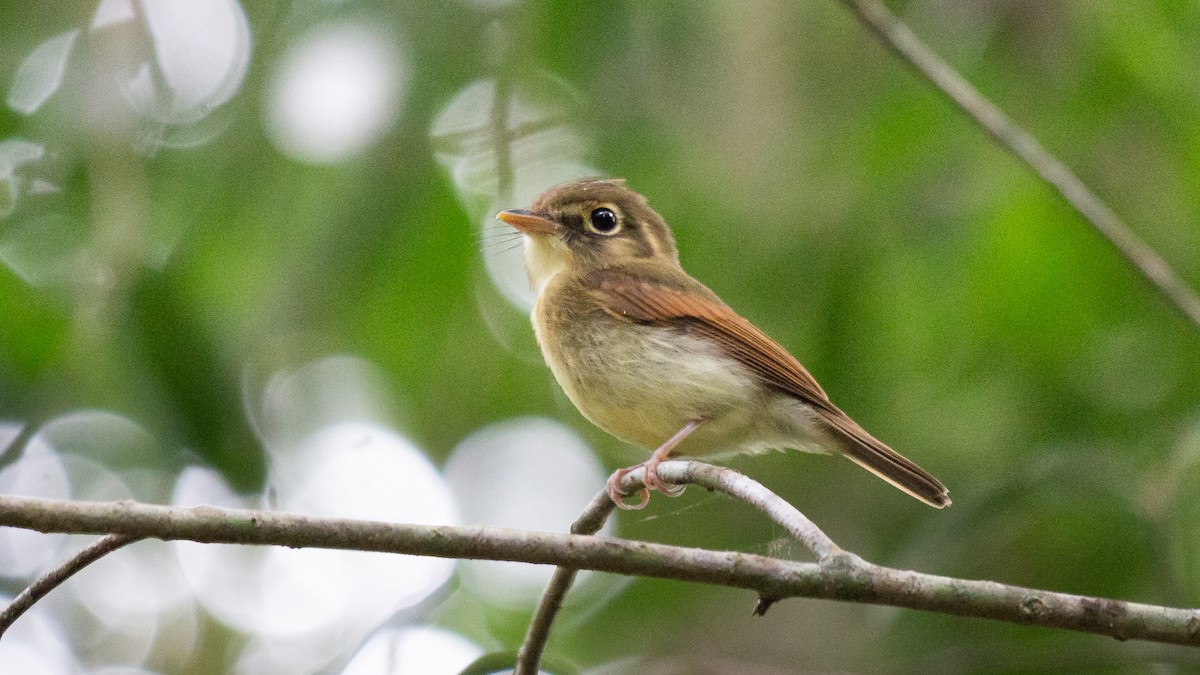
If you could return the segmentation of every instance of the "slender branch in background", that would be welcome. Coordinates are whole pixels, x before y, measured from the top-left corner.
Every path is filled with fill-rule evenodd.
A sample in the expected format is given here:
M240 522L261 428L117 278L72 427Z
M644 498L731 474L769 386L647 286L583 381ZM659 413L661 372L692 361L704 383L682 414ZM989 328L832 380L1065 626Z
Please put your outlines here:
M713 490L718 490L757 508L803 543L822 563L843 552L824 532L790 504L754 480L731 469L698 462L670 461L660 465L658 473L668 483L693 484ZM524 641L518 652L514 675L536 675L552 624L561 608L578 570L573 568L558 567L545 590L532 619ZM615 507L606 490L602 490L571 527L572 534L593 534L599 530ZM622 486L630 496L643 486L644 470L640 468L624 476ZM761 596L755 614L762 614L775 599Z
M512 131L509 129L513 87L509 77L502 70L495 80L492 105L490 116L493 150L496 161L497 188L496 195L498 204L509 203L514 199L515 173L512 161Z
M1045 149L1033 136L1016 124L938 56L878 0L841 0L864 25L906 62L926 78L986 131L992 138L1026 164L1051 186L1107 240L1188 319L1200 327L1200 298L1160 255L1139 238L1117 215L1059 160Z
M849 554L831 554L821 564L789 561L739 552L715 551L577 534L556 534L476 526L458 527L388 523L249 510L206 507L180 508L131 502L79 502L0 496L0 524L48 533L120 534L135 538L370 551L464 559L505 560L639 576L680 580L748 589L769 600L804 597L903 607L954 615L1052 627L1110 636L1200 647L1200 609L1180 609L1024 588L997 583L944 577L873 565ZM676 483L688 473L688 468L671 466L663 476Z
M514 69L512 62L516 57L518 44L506 36L508 31L498 29L508 27L513 21L505 19L512 14L504 10L496 14L496 20L490 31L490 47L496 51L491 55L496 71L489 119L492 148L497 182L495 195L497 202L488 206L494 207L498 204L508 204L514 200L515 170L512 158L513 154L512 146L515 138L521 138L510 128L514 88L512 73Z
M44 575L24 590L6 607L0 613L0 639L14 622L40 600L75 574L102 557L143 537L126 534L110 534L86 547L63 564Z

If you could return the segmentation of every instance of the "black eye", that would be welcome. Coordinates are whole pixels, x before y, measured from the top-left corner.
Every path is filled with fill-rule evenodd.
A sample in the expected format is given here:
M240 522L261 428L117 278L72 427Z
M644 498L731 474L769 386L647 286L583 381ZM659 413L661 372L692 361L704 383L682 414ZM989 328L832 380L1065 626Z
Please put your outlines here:
M611 209L605 208L597 208L590 213L590 223L593 230L599 233L604 234L612 233L617 227L617 216Z

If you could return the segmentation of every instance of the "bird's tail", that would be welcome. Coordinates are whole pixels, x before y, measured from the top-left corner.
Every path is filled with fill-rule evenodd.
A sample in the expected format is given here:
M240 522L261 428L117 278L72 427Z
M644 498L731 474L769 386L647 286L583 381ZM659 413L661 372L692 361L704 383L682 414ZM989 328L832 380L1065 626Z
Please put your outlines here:
M939 509L951 505L947 488L932 475L913 462L872 436L845 414L838 412L825 418L842 448L844 454L847 458L920 501Z

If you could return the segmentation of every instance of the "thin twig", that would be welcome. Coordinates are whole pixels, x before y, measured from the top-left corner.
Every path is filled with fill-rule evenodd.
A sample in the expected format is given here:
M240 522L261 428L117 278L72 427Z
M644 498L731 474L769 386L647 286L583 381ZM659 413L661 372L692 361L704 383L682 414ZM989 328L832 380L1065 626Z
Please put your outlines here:
M930 49L905 25L878 0L841 0L866 27L984 129L992 138L1026 164L1053 188L1105 238L1188 319L1200 327L1200 298L1155 250L1144 242L1064 164L1044 148L1032 135L1016 124Z
M733 470L704 463L688 461L670 461L659 465L658 473L666 482L678 484L691 483L722 492L753 505L796 537L821 561L842 552L826 534L794 507L755 481ZM518 655L514 675L536 675L551 627L579 570L560 566L555 571L540 600ZM615 507L606 490L601 490L570 529L573 534L592 534L599 530ZM626 474L621 484L627 495L633 494L644 486L644 469L639 468ZM756 613L761 614L774 599L761 596Z
M845 553L823 531L795 507L754 480L732 469L694 461L671 461L659 465L658 473L666 481L678 484L693 483L710 489L717 490L748 503L757 508L804 544L817 558L819 562L825 562L832 556ZM641 479L643 473L639 470L629 474L626 481L635 483Z
M994 582L959 579L877 566L848 555L831 555L821 564L789 561L745 553L699 549L587 535L546 533L477 526L460 527L389 523L239 509L169 507L132 502L72 502L0 495L0 525L53 533L123 534L137 538L387 552L448 558L517 561L629 575L681 580L753 590L761 598L807 597L910 608L947 614L1059 628L1117 637L1200 647L1200 609L1181 609L1017 587Z
M110 534L89 545L64 563L41 577L15 597L11 603L0 612L0 639L14 622L40 600L75 574L102 557L144 537L127 534Z

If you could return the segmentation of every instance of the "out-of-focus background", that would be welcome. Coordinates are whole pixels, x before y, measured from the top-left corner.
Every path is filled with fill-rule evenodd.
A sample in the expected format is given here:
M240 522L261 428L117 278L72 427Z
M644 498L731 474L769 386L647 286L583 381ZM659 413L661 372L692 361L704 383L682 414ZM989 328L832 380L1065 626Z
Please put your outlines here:
M950 485L954 507L934 512L844 461L782 452L730 462L793 502L843 546L879 563L944 574L1178 606L1200 605L1200 336L1071 210L879 45L834 0L609 3L160 0L4 2L0 37L0 492L48 497L230 505L429 523L483 523L563 532L613 469L644 457L592 427L570 406L541 361L526 318L530 299L515 242L491 218L557 182L587 175L624 176L674 227L685 268L794 352L849 414ZM516 648L548 569L346 553L141 542L100 562L39 605L0 642L0 671L30 673L454 673L481 654ZM1167 1L1133 3L916 0L888 3L919 35L1081 175L1192 283L1200 282L1200 5ZM1197 667L1196 652L876 607L790 600L757 619L746 591L589 574L572 595L549 649L554 672L1175 672ZM613 519L610 535L807 559L807 553L747 506L694 490ZM0 529L0 591L9 596L91 540Z

